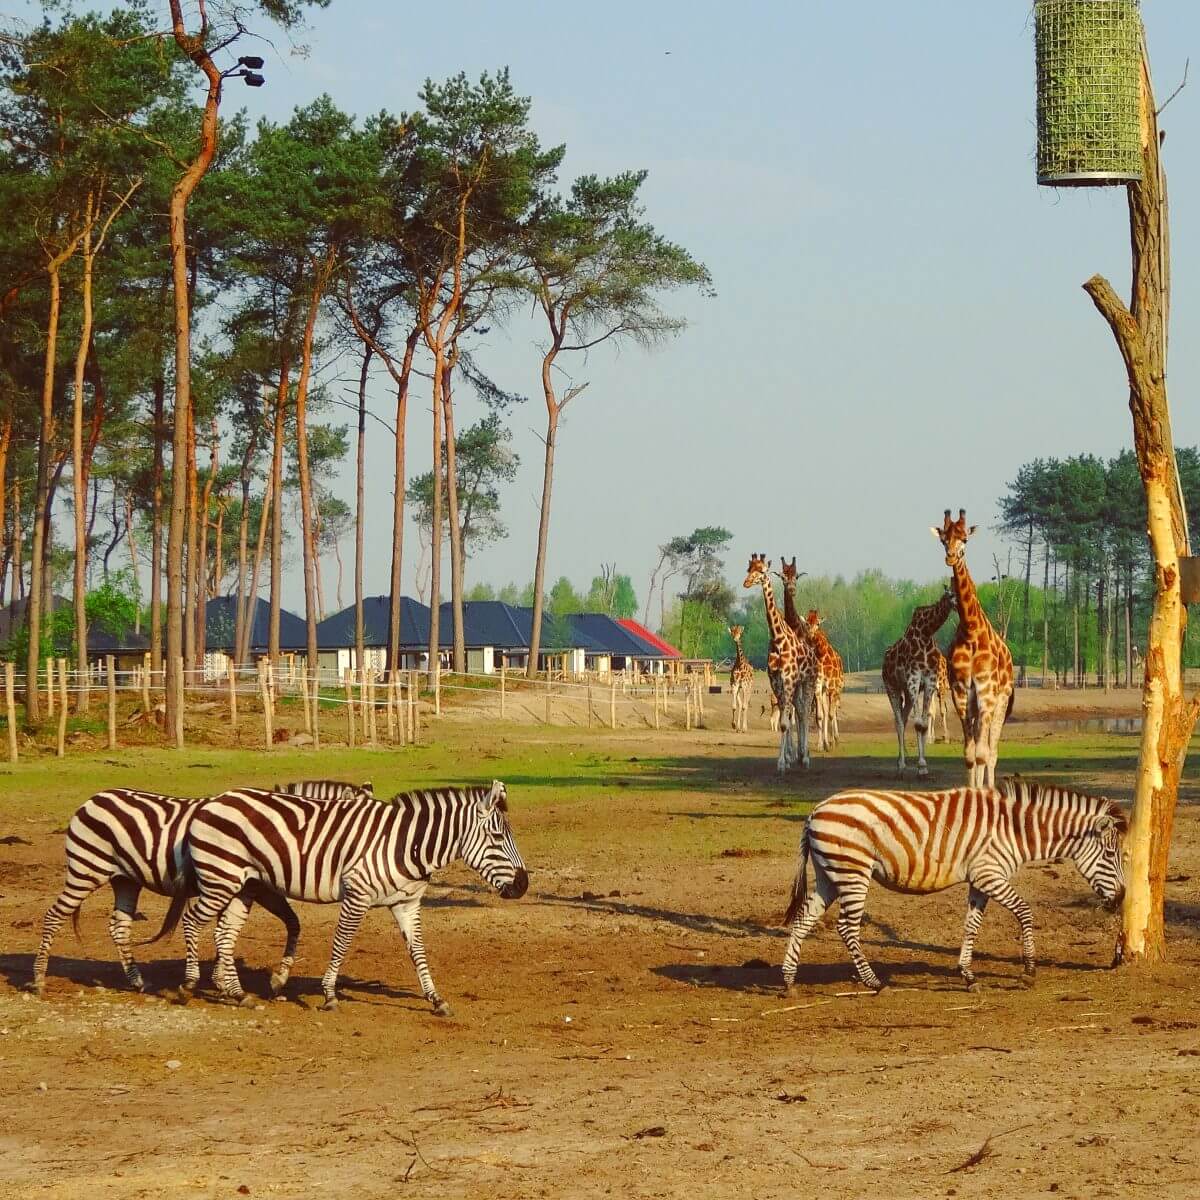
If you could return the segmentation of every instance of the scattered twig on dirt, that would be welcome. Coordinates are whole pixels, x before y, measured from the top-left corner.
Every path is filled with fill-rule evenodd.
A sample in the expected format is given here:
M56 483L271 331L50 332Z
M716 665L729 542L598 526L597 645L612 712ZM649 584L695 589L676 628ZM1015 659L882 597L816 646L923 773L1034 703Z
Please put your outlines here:
M971 1051L983 1051L1007 1054L1014 1052L1011 1049L988 1045L975 1045L967 1048Z
M665 1136L667 1131L665 1126L648 1126L632 1134L633 1138L639 1140L647 1138L657 1138Z
M421 1151L414 1134L410 1131L406 1139L383 1126L383 1132L397 1142L410 1148L415 1156L413 1162L420 1161L428 1171L435 1175L446 1177L446 1173L435 1168L430 1164ZM404 1177L406 1182L412 1169L411 1163Z
M1074 1031L1093 1030L1099 1028L1098 1023L1086 1023L1088 1024L1066 1025L1053 1027L1043 1030L1037 1031L1041 1034L1045 1034L1066 1031Z
M961 1164L948 1170L945 1174L958 1173L972 1168L995 1153L992 1144L993 1140L1024 1129L1032 1127L1033 1121L988 1136L977 1150Z
M855 990L835 993L835 997L840 998L858 998L862 997L873 998L881 994L880 993L868 990ZM926 989L915 987L895 987L889 986L886 990L888 993L925 991Z
M810 1168L832 1170L843 1170L848 1168L843 1164L822 1163L812 1160L802 1152L789 1147L794 1154L807 1164Z
M765 1010L759 1014L762 1017L795 1011L807 1009L832 1003L832 1000L822 1000L804 1004L794 1005L776 1009Z
M710 1017L709 1022L737 1023L741 1023L744 1018L722 1017Z

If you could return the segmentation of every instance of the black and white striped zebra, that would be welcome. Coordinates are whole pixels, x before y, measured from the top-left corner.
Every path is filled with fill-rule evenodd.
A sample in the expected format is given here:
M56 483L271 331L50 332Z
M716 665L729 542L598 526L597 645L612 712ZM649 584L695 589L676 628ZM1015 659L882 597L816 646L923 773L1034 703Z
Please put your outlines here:
M321 801L341 800L347 789L368 796L374 796L372 782L368 781L355 785L335 780L322 779L297 781L276 785L272 790L277 793L298 796Z
M971 969L974 943L988 901L992 898L1011 912L1020 924L1024 984L1031 984L1035 975L1032 912L1009 882L1022 864L1071 859L1095 892L1112 906L1124 895L1123 838L1128 826L1126 813L1112 800L1010 777L998 788L919 792L848 790L825 799L812 810L801 838L798 867L785 923L792 927L782 969L786 987L794 986L801 944L834 899L840 903L837 927L863 985L878 991L882 986L860 948L860 929L867 891L872 877L891 890L923 895L963 883L970 885L965 929L958 967L969 989L978 987ZM815 887L807 891L807 862L812 858Z
M77 810L69 823L65 840L66 876L64 888L44 916L42 936L34 964L33 991L42 995L52 942L66 918L71 918L77 929L79 908L94 891L108 882L115 900L108 927L129 986L141 992L144 981L131 953L131 928L142 888L164 895L173 895L182 877L181 858L184 836L203 798L177 797L134 789L119 788L96 793ZM296 915L283 897L253 882L232 901L243 924L255 900L285 924L286 944L280 967L271 977L272 991L282 990L293 964L300 927ZM318 798L335 793L371 798L371 783L360 786L328 781L304 781L286 786L313 791ZM186 947L186 979L199 979L198 940L192 936Z
M191 903L177 893L159 937L168 932L181 915L185 928L202 926L219 914L253 880L292 899L341 904L330 963L322 979L325 1010L337 1008L336 985L342 962L367 910L379 906L389 907L407 943L423 994L439 1016L451 1011L434 987L424 950L419 905L433 872L461 858L506 899L520 898L528 888L528 876L508 822L506 790L501 781L485 786L400 793L388 804L349 799L326 805L254 789L236 789L207 801L189 825L183 865L194 880L198 899ZM232 908L216 929L217 957L213 980L226 998L240 1000L244 997L233 956L243 915Z

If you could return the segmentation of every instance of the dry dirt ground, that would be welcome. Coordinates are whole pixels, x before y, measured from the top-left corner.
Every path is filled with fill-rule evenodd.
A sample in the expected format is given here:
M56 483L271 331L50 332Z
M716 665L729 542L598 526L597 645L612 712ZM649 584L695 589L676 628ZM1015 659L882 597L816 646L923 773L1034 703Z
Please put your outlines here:
M411 966L386 913L367 919L348 960L339 1013L315 1011L335 910L301 905L302 955L286 999L245 1010L217 1005L208 992L182 1008L165 998L182 973L178 942L143 948L151 995L125 993L105 930L106 896L85 906L80 941L62 932L44 1002L24 994L41 914L61 883L61 825L80 798L66 777L40 810L0 830L21 840L0 847L0 1196L11 1197L463 1196L920 1197L1200 1195L1199 823L1193 787L1179 816L1170 897L1171 965L1141 972L1108 971L1115 929L1069 864L1024 871L1019 884L1035 910L1040 973L1034 990L1020 989L1015 927L1004 912L989 911L976 955L984 991L964 993L954 968L966 893L918 899L872 890L865 947L890 986L877 997L857 990L831 919L806 944L799 993L784 999L777 988L784 933L780 926L805 802L846 784L892 779L885 712L874 706L803 780L776 781L770 735L611 733L446 725L443 755L459 765L482 758L509 777L517 836L531 870L531 892L520 902L502 902L459 867L432 888L424 920L432 971L455 1014L435 1019L416 991ZM1136 737L1073 735L1049 724L1062 707L1022 703L1028 723L1009 727L1004 744L1027 768L1127 796ZM255 912L241 941L246 986L261 995L282 934L272 917ZM953 747L940 747L933 781L956 784L962 775ZM1135 710L1135 698L1116 696L1067 717ZM400 778L405 759L377 754L373 769ZM154 931L165 902L145 896L146 931ZM427 773L448 773L444 756Z

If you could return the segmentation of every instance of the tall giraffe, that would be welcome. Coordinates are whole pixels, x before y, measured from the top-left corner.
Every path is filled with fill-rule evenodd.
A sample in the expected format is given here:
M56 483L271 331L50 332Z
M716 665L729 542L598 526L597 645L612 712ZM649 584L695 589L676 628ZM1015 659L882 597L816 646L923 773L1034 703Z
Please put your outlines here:
M749 707L754 675L754 670L745 655L742 643L744 627L740 625L735 625L728 628L735 646L735 661L730 672L730 680L732 699L732 728L738 732L747 732Z
M844 664L840 655L821 628L822 621L816 608L808 610L806 620L810 635L821 658L822 670L827 679L828 711L831 738L833 743L841 742L838 716L845 684Z
M948 669L952 696L964 731L964 755L968 771L968 787L993 787L1000 736L1014 699L1014 673L1011 653L984 613L972 579L965 564L965 545L977 527L965 525L965 509L960 509L958 519L952 522L949 508L945 510L942 528L930 527L944 548L946 565L952 569L954 595L960 622L950 646Z
M882 672L884 685L893 709L898 743L898 772L906 768L905 749L906 727L910 715L916 711L915 727L917 738L918 776L927 775L928 769L925 757L926 736L932 725L934 704L939 701L939 671L945 672L945 657L934 641L934 635L945 622L954 603L953 591L946 587L937 603L916 607L903 635L884 653ZM945 721L943 704L943 730Z
M769 563L764 554L755 554L750 557L744 588L761 585L770 635L767 664L768 676L780 710L780 746L777 765L781 772L794 765L797 759L793 757L791 735L792 724L799 714L806 714L811 703L818 669L815 652L806 640L802 641L788 626L776 604L769 576ZM809 764L807 719L799 719L798 724L799 760L806 769Z
M790 563L781 556L780 561L785 600L784 617L787 625L801 641L811 647L816 657L817 673L814 683L813 698L814 715L817 724L819 749L825 751L829 749L829 679L824 658L807 622L800 619L795 604L795 595L799 576L794 555ZM804 719L807 723L808 710L804 709Z

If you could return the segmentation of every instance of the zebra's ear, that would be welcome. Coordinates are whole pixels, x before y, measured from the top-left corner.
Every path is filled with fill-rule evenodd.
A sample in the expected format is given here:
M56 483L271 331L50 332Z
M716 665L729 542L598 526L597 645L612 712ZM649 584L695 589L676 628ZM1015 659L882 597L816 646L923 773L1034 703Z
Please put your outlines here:
M484 810L487 815L498 809L503 812L507 810L506 787L502 781L494 779L488 796L484 804Z
M358 793L353 785L345 785L338 799L340 801L345 801L354 800Z
M374 795L373 786L373 782L368 780L363 782L360 786L361 791L369 795Z
M1124 814L1118 815L1111 812L1100 813L1096 820L1094 826L1095 831L1101 834L1113 831L1123 835L1127 826Z

